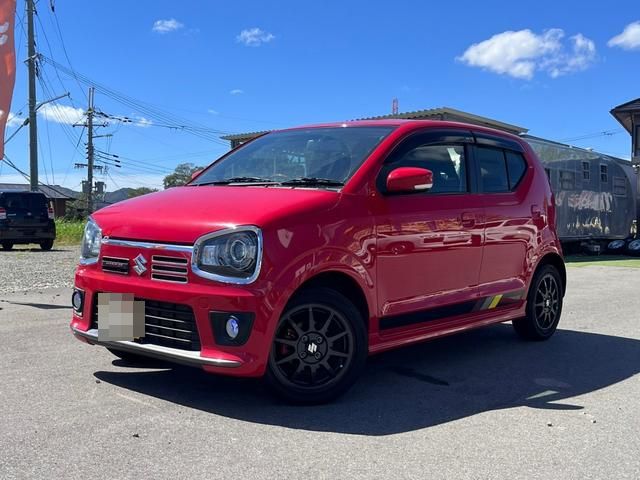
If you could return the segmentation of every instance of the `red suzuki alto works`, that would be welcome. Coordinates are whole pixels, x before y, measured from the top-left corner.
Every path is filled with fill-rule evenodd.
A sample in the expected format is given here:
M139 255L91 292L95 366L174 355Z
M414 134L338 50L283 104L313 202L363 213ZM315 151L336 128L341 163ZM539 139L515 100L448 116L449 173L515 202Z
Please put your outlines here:
M547 340L555 331L561 314L566 277L560 244L556 234L554 200L545 172L530 147L516 136L478 126L446 122L388 120L319 125L272 132L247 143L221 157L184 186L128 200L95 212L86 225L73 296L72 333L82 341L103 346L128 362L147 356L197 366L211 373L264 378L273 391L288 401L314 403L331 400L353 384L363 369L367 355L488 324L511 321L518 335L531 340Z

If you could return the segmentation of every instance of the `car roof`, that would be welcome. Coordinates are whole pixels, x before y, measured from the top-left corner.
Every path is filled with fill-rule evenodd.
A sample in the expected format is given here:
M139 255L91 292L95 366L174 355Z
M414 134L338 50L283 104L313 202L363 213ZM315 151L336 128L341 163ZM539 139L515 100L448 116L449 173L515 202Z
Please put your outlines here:
M359 120L340 122L321 123L305 125L281 130L279 131L290 131L315 128L360 127L404 127L408 130L427 128L461 128L520 140L518 136L508 132L480 125L467 123L435 120L394 119L379 119L377 120Z

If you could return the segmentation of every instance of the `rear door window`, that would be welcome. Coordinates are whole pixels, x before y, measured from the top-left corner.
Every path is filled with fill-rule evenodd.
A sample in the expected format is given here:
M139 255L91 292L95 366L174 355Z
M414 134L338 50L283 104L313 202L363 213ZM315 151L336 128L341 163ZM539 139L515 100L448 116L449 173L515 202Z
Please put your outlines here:
M507 151L505 152L506 158L509 183L510 190L514 190L516 186L520 183L525 174L527 165L522 155L516 152Z
M38 214L47 210L47 201L45 196L41 194L19 193L3 193L0 197L0 204L10 213L23 213L30 212L34 214Z
M476 155L480 170L480 179L481 187L483 192L492 193L508 192L510 190L509 185L509 181L504 152L500 149L481 147L476 147Z

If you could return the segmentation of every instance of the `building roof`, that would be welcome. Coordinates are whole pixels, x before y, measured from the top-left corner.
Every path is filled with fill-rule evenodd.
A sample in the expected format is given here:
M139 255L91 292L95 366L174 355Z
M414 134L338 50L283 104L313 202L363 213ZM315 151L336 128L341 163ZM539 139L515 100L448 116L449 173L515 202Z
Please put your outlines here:
M632 133L632 117L634 113L640 113L640 98L631 101L620 105L613 108L610 112L619 123L630 133Z
M528 132L528 129L515 125L499 121L448 107L442 107L438 108L428 109L392 114L363 118L356 120L388 120L392 119L431 120L448 120L485 126L509 132L517 135ZM268 133L268 131L257 131L223 136L222 139L230 141L237 141L241 142L249 140L263 134Z
M57 185L42 185L38 187L38 191L50 199L73 199L74 197L64 192L69 190ZM25 184L0 183L0 191L10 191L17 192L30 191L30 185Z

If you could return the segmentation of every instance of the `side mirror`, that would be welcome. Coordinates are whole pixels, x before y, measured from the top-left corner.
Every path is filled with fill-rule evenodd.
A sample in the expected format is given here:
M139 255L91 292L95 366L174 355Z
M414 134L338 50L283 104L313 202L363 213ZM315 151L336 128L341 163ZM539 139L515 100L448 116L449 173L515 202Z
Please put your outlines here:
M191 180L193 180L197 177L202 173L204 169L199 169L195 171L191 174Z
M387 191L391 193L409 193L419 191L424 191L433 187L433 172L425 168L413 167L400 167L391 171L387 176L386 185Z

